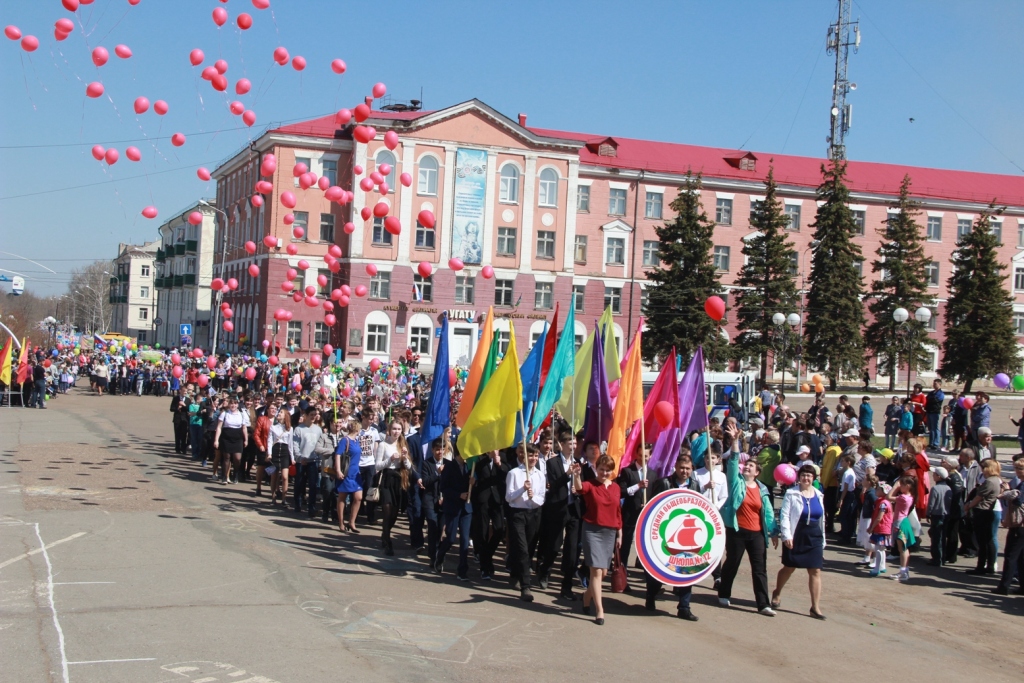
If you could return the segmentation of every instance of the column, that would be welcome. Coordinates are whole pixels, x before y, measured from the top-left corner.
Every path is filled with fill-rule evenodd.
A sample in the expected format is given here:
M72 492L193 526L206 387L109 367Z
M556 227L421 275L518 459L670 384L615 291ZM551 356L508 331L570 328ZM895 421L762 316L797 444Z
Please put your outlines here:
M410 250L411 236L415 234L416 226L416 221L413 215L413 199L415 191L414 186L406 188L399 183L398 178L400 174L399 169L392 170L391 179L395 184L396 192L400 191L402 195L399 209L396 213L400 219L403 229L399 236L398 251L398 262L405 263L410 261ZM415 144L403 140L402 158L401 163L402 169L412 174L415 182L416 178L415 169Z
M354 182L354 195L350 220L357 226L351 237L349 258L359 258L363 256L363 247L365 223L359 214L362 208L366 206L365 193L358 187L358 183ZM367 154L368 148L366 144L355 142L353 157L353 165L362 165L364 169L364 175L367 167Z
M485 214L481 246L484 261L490 261L494 252L494 217L498 167L497 158L497 153L488 150L486 175L485 200Z
M568 273L572 273L574 268L574 253L577 216L576 205L576 197L578 189L579 171L579 163L577 159L569 160L568 174L568 185L566 203L566 213L563 255L563 270Z
M455 160L456 146L447 144L444 147L445 151L444 166L444 178L446 185L442 201L441 212L438 223L440 229L436 237L440 242L441 246L440 253L440 263L446 263L451 257L451 240L452 236ZM438 207L435 207L435 218L438 218L436 211Z
M532 254L534 242L533 233L534 195L537 155L527 153L525 164L525 171L522 178L523 184L522 233L519 247L520 253L520 269L524 272L532 272Z

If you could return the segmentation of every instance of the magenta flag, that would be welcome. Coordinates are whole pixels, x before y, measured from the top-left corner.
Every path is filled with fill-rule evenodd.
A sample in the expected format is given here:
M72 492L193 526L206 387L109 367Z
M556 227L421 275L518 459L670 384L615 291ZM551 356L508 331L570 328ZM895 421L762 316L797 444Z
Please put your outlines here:
M704 375L704 364L702 347L698 347L678 388L678 410L676 422L670 427L662 431L655 442L654 448L649 466L651 471L656 473L659 478L668 476L673 470L680 447L687 435L694 430L706 429L708 425Z

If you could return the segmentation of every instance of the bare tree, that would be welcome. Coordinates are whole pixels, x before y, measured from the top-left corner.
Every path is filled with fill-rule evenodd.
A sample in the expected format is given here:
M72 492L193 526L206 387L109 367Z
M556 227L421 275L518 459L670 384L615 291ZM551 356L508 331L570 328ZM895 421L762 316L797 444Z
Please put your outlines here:
M68 286L68 295L71 301L71 311L72 321L82 332L107 332L112 322L113 306L110 302L110 280L113 269L110 261L101 260L74 270Z
M0 298L0 321L20 340L26 337L36 343L43 343L50 333L41 329L39 323L49 315L53 315L56 303L56 298L44 299L32 294L29 290L20 295L9 294ZM0 338L5 338L6 334L0 334Z

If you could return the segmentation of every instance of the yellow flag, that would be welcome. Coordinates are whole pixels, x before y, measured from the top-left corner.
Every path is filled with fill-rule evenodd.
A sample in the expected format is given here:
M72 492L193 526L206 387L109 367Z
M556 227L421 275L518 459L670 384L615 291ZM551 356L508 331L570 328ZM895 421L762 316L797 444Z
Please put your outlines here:
M589 391L592 369L592 357L595 333L591 332L575 355L574 363L575 371L574 375L565 379L561 396L554 407L572 427L574 432L581 430L585 420L587 396ZM610 383L620 378L621 374L619 366L618 355L612 324L613 316L609 305L597 322L605 337L604 355L607 379Z
M489 307L480 339L470 367L458 412L455 418L456 425L463 428L475 405L480 383L486 363L493 336L493 307Z
M11 385L12 351L12 342L13 338L9 338L0 351L0 382L7 386Z
M461 456L465 459L495 450L512 446L515 439L517 419L523 405L522 397L523 392L516 349L514 327L509 326L509 346L502 361L489 380L467 419L458 438L458 446Z

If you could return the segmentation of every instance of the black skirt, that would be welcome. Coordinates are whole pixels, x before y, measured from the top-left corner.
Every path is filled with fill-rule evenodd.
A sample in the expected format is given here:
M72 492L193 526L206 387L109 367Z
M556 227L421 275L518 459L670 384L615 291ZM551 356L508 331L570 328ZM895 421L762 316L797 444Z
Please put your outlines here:
M229 454L238 454L242 453L244 446L244 442L242 428L230 428L222 427L219 442L221 452Z
M400 505L402 498L401 476L398 470L394 469L384 469L382 471L379 486L380 497L378 502L382 505L392 505L396 506Z

